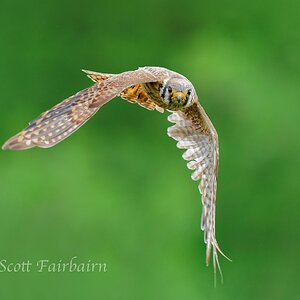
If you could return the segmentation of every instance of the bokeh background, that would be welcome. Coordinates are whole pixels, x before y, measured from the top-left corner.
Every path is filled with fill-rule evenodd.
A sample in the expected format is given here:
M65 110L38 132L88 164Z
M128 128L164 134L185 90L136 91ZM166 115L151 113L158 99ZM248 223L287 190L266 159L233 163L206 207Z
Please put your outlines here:
M56 262L78 256L78 261L107 262L107 273L0 273L0 294L3 299L224 299L298 299L299 295L300 210L299 159L300 68L299 45L300 28L299 1L173 1L153 0L148 2L134 1L14 1L2 0L0 14L0 76L1 84L0 137L1 143L26 126L27 122L68 96L92 84L79 69L84 68L103 72L116 73L147 65L167 67L186 75L196 87L202 103L218 131L220 140L220 166L217 203L217 235L220 246L233 262L220 258L224 276L224 284L214 288L212 266L205 268L205 249L200 228L201 202L196 183L190 179L190 173L174 141L167 137L167 115L148 111L117 98L106 106L81 129L70 138L53 148L0 153L0 235L1 239L0 258L12 262L46 259Z

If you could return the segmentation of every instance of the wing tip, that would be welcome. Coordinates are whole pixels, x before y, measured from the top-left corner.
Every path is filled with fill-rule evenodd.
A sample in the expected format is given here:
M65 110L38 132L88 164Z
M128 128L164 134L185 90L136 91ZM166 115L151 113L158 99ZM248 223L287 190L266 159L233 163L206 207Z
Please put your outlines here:
M80 70L86 74L93 73L92 71L86 69L82 69Z
M35 146L30 140L25 140L20 134L16 134L18 135L14 136L5 142L2 146L2 150L24 150L32 148Z

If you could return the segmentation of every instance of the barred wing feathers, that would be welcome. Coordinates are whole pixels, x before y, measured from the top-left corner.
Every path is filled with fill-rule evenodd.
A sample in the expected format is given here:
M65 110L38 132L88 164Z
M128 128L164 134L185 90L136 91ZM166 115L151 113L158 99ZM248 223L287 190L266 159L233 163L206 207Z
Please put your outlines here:
M218 252L225 256L220 249L217 242L215 232L216 195L218 166L218 136L211 122L203 109L197 101L191 106L181 111L174 112L167 118L171 122L176 124L168 129L168 135L177 141L177 147L181 149L186 149L183 155L184 159L190 161L186 164L189 169L193 170L192 179L196 181L200 180L199 189L202 196L202 202L203 206L201 220L201 228L204 232L204 240L206 244L206 263L208 266L211 250L213 251L213 263L215 275L217 267L222 277L218 256Z
M145 67L134 71L130 71L119 74L101 81L88 88L83 90L72 96L66 99L49 110L43 113L38 117L29 123L29 126L16 135L11 138L3 145L2 149L10 149L19 150L28 149L36 146L44 148L52 147L66 138L79 128L95 114L101 106L120 94L125 89L132 85L142 83L160 81L169 77L172 72L165 69L157 67Z
M68 98L42 114L30 122L28 126L22 131L10 139L3 145L3 149L13 149L15 150L28 149L36 146L44 148L52 147L66 138L75 131L94 115L99 108L89 108L92 99L96 97L97 89L95 85L82 91Z

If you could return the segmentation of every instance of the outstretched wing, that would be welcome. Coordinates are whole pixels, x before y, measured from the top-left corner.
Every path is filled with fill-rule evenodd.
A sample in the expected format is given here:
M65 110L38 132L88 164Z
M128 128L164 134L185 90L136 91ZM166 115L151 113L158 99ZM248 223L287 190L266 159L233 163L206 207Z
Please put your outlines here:
M71 96L49 110L43 113L34 120L30 122L28 127L10 139L3 145L2 149L28 149L35 146L45 148L53 146L68 137L94 115L100 107L121 93L125 89L132 85L141 83L150 82L161 81L169 77L172 72L166 69L157 67L146 67L133 71L125 72L114 76L100 82Z
M197 100L193 105L181 111L173 112L167 119L176 124L168 129L168 135L177 141L177 147L181 149L187 149L183 155L184 159L189 161L186 166L193 171L192 179L197 181L201 179L199 186L199 190L202 196L202 203L203 205L201 221L201 228L204 232L204 240L206 244L206 263L208 266L211 249L213 250L213 262L215 274L217 266L222 278L222 275L218 259L218 251L226 257L222 252L219 247L216 239L215 230L216 191L217 187L218 161L218 137L216 131L205 112Z
M96 97L97 88L95 85L91 87L81 91L74 95L66 99L49 110L43 113L35 119L30 122L28 127L16 135L11 138L3 145L2 149L12 149L17 150L28 149L36 146L45 148L53 146L61 141L70 135L94 115L98 108L90 108L89 105L92 99Z

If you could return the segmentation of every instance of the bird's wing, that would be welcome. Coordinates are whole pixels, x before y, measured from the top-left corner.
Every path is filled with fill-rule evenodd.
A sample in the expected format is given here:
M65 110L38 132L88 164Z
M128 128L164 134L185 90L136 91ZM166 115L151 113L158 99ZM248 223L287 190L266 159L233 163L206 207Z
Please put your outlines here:
M19 133L11 138L3 145L2 149L18 149L18 150L31 148L35 146L45 148L53 146L68 137L94 115L100 107L121 93L125 89L132 85L141 83L161 81L167 79L173 73L167 69L156 67L144 67L134 71L130 71L119 74L102 81L66 99L49 110L43 113L34 120L29 123L29 126Z
M91 79L92 81L96 82L96 83L107 79L113 76L117 75L118 74L101 73L88 70L82 69L83 72L86 73L87 77Z
M151 111L156 110L162 113L164 112L164 109L155 104L147 95L144 91L141 86L141 84L135 84L123 90L120 95L121 98L131 103L136 103L142 107L143 107ZM112 74L100 73L92 71L86 70L81 70L86 73L89 78L95 82L100 82L116 75L117 74Z
M177 141L177 147L181 149L187 149L183 155L183 159L188 160L187 167L194 171L191 178L196 181L200 180L199 189L202 196L202 202L203 206L201 220L201 228L204 232L204 240L206 244L206 264L208 265L210 256L211 248L213 252L213 262L215 274L217 266L222 278L222 275L218 259L218 251L225 256L220 249L217 242L215 232L216 191L217 187L218 161L218 138L217 133L208 117L197 100L193 105L181 111L173 112L168 118L169 121L175 123L172 127L168 128L168 135Z

